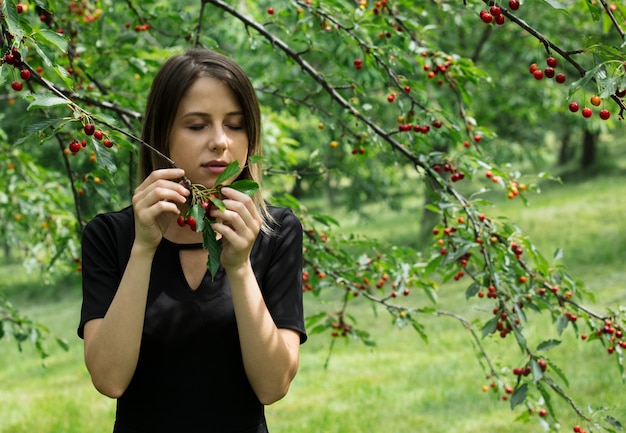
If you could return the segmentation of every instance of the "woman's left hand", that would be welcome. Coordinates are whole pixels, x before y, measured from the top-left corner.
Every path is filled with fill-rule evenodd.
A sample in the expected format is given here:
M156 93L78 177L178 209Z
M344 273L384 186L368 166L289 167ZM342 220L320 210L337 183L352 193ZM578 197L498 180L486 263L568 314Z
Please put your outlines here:
M250 253L262 225L262 220L255 204L249 196L232 188L224 187L221 191L225 208L224 212L214 207L210 213L211 218L217 220L212 225L213 230L222 235L222 249L220 261L226 271L235 270L249 263Z

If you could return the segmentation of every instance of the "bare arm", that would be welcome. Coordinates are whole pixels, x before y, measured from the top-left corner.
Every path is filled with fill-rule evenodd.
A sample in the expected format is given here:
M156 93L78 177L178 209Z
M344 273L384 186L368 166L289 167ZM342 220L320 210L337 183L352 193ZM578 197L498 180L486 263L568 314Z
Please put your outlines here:
M298 368L300 337L299 333L293 330L277 328L266 306L250 262L250 253L261 226L261 219L251 199L244 194L224 187L223 191L226 211L213 210L211 215L221 221L213 225L214 230L222 235L222 244L221 263L225 270L229 280L236 318L244 366L249 381L260 401L264 404L270 404L285 396Z
M247 266L228 273L237 322L244 365L249 380L257 396L262 403L268 405L278 401L286 395L292 380L295 376L298 368L300 337L298 332L288 329L280 329L276 327L262 297L261 292L251 267Z
M184 203L189 192L183 186L169 180L182 177L183 171L178 169L156 170L138 187L133 198L133 204L135 215L135 238L127 266L115 296L104 318L91 320L84 325L84 350L85 362L95 387L102 393L113 398L121 396L132 379L137 363L143 328L150 273L155 251L167 227L179 213L176 203Z

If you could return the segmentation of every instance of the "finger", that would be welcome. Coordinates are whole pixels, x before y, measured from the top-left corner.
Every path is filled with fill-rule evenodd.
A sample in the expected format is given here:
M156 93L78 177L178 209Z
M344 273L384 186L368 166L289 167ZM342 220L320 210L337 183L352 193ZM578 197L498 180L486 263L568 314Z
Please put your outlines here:
M222 190L227 190L223 201L226 209L235 211L241 216L246 225L253 227L260 226L262 222L258 209L251 197L239 191L229 188L225 188Z
M135 191L141 191L146 189L155 182L162 179L167 180L174 181L184 177L184 170L177 168L173 168L171 169L160 169L152 171L149 175L138 187Z
M244 193L235 189L227 187L223 187L221 191L225 199L231 199L243 203L250 213L251 214L256 213L256 206L254 202L251 197Z

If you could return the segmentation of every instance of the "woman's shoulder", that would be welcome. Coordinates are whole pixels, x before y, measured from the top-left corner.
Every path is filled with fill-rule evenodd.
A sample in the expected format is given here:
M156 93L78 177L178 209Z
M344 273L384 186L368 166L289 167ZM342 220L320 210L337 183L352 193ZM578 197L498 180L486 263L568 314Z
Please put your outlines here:
M134 216L132 207L130 205L120 210L102 213L98 214L85 225L85 232L89 233L93 231L97 232L106 231L112 232L117 234L122 233L128 233L128 231L134 229Z
M271 221L270 225L274 231L275 230L280 231L284 226L291 227L301 227L301 223L299 219L295 214L291 208L268 205L267 210L273 221Z

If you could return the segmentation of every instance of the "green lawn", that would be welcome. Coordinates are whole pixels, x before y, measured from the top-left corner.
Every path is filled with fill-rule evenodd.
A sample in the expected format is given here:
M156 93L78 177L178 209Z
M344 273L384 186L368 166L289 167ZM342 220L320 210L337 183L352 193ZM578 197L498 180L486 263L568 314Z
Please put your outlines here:
M355 301L352 311L360 326L371 331L378 345L368 348L357 342L338 341L326 369L329 341L326 335L314 335L302 348L300 370L287 397L266 410L272 433L363 432L536 432L542 430L534 416L527 422L514 420L525 412L521 407L514 411L494 393L484 393L481 388L490 382L485 378L470 336L457 321L445 317L427 316L422 318L429 337L427 345L411 329L399 330L392 327L385 310L374 316L366 300ZM69 341L70 349L67 353L53 346L44 367L28 343L19 353L13 342L0 341L0 433L37 432L89 433L110 432L114 415L114 402L98 394L91 385L82 360L82 342L75 335L80 303L80 289L76 278L65 282L66 288L60 291L43 290L46 296L32 296L39 291L36 276L23 276L18 265L0 266L0 279L21 311L49 326L53 332ZM509 216L523 228L548 256L557 245L566 249L565 260L574 276L586 282L600 302L590 308L601 310L604 303L625 304L626 269L623 248L626 243L626 229L622 223L626 202L621 194L623 178L607 178L570 186L551 186L541 195L531 197L531 207L524 207L519 200L501 202L495 213ZM614 356L609 356L596 345L577 342L570 331L559 337L551 324L544 319L533 322L528 341L542 341L547 338L561 338L565 343L549 352L549 356L566 374L571 383L565 391L582 404L611 407L610 414L626 423L626 402ZM440 308L470 316L485 303L464 299L464 284L455 284L440 288ZM512 340L488 339L483 343L495 353L494 360L500 367L524 359ZM384 221L399 239L411 235L413 228L402 222L416 207L404 214L384 215ZM579 421L563 400L553 397L564 432L570 432ZM308 314L333 307L307 294L305 307ZM376 222L356 222L364 232L386 233ZM346 217L346 226L353 223ZM415 295L415 302L424 302Z

